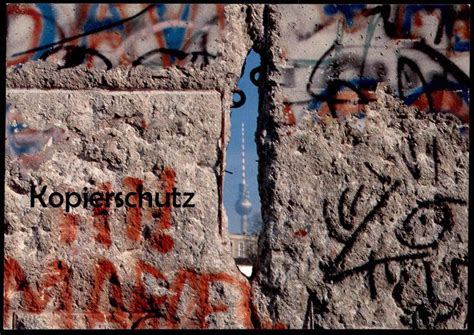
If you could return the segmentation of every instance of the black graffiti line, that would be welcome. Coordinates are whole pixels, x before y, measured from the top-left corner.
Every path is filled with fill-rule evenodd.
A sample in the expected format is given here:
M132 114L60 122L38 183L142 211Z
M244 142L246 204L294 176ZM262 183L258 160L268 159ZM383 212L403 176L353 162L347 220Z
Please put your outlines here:
M454 23L452 20L454 20L455 13L454 12L450 6L445 9L449 11L448 15L442 11L441 12L441 17L438 26L434 41L434 44L440 44L443 33L443 28L446 26L445 32L449 40L452 36L452 30Z
M416 144L413 133L411 131L407 139L409 148L410 154L414 162L413 164L409 162L406 156L406 152L401 152L401 154L403 161L415 180L418 180L421 176L421 171L418 165L417 157L415 148Z
M434 324L437 325L450 319L454 317L455 316L459 316L459 310L461 303L461 301L459 297L457 297L453 305L454 306L452 306L444 301L444 305L449 305L447 306L451 307L449 311L444 314L438 314L434 320Z
M469 13L465 14L464 11L457 15L451 6L446 6L440 11L441 15L434 40L434 44L438 45L441 41L443 31L443 27L449 40L452 38L453 34L454 24L456 20L465 18L468 22L469 18ZM386 34L389 38L397 38L397 28L396 23L389 20L391 12L391 5L382 5L374 8L369 11L368 16L380 14L383 20L383 24L384 30ZM411 37L408 31L402 30L403 36L400 37L408 38ZM399 19L400 11L399 12L400 7L397 7L397 12L395 16L395 21ZM433 10L438 8L434 7Z
M437 314L434 323L437 324L446 321L454 316L456 311L459 306L460 300L461 299L457 298L453 306L446 302L439 299L436 295L432 275L431 262L423 260L423 264L425 271L426 284L427 292L427 296L429 303L433 308L440 304L445 306L449 306L450 310L444 314Z
M342 89L340 88L346 87L350 89L357 94L358 98L357 104L369 104L369 99L364 95L360 89L350 82L339 79L329 79L326 90L326 95L319 95L314 93L310 93L314 98L327 102L331 114L333 118L337 118L336 108L335 104L349 101L344 99L345 100L338 99L333 97Z
M311 86L313 79L313 75L314 77L315 73L319 67L328 55L334 50L336 46L336 42L331 45L331 46L320 58L315 65L310 75L309 80L307 84L307 92L312 96L315 94L311 92Z
M106 57L95 49L77 46L66 45L68 46L59 46L55 48L48 50L41 55L40 60L46 60L50 56L56 53L61 50L66 50L66 55L64 58L65 64L59 67L59 69L67 68L76 66L81 64L84 62L86 54L99 57L106 65L108 70L112 68L112 62Z
M328 306L328 302L323 300L318 299L316 293L311 290L307 288L308 295L307 306L304 320L303 325L303 329L315 329L317 326L315 319L314 321L314 316L317 314L322 315L329 312Z
M418 244L411 242L407 241L399 230L395 230L395 235L399 243L412 249L419 249L436 248L440 239L442 239L442 238L449 228L445 225L444 225L441 231L438 235L436 239L435 239L430 243L422 243ZM415 207L409 215L408 215L403 224L403 227L407 227L409 223L418 211L420 209Z
M460 275L460 272L458 268L460 266L464 266L468 267L469 265L467 258L467 256L465 259L455 258L451 261L451 269L453 280L456 285L459 285L460 283L459 279Z
M344 205L347 200L347 192L350 190L347 188L342 192L338 205L338 213L340 225L344 228L349 230L353 227L352 222L346 222L345 217L344 209Z
M389 264L389 262L387 262L384 264L385 276L390 284L394 284L396 281L396 277L392 272L390 269Z
M364 185L361 185L358 189L355 195L350 208L350 212L351 216L355 217L357 213L357 207L356 209L359 200L364 189Z
M401 184L400 180L396 180L389 190L384 193L381 198L374 207L365 217L348 240L343 248L334 261L337 268L344 260L348 253L352 248L358 237L367 227L369 222L371 222L377 213L384 207L385 207L390 196Z
M439 242L444 236L454 225L453 217L450 209L448 204L453 204L466 205L465 201L461 199L458 199L436 195L434 200L422 201L417 201L418 207L413 208L404 221L402 227L406 232L408 225L417 212L421 209L426 209L430 208L434 206L440 206L443 212L443 219L441 223L442 229L435 240L431 243L417 244L407 241L399 229L395 229L395 235L399 242L403 245L408 247L412 249L420 249L435 248Z
M156 5L156 4L149 5L141 11L136 14L132 16L119 21L114 22L110 24L97 28L91 30L77 35L62 39L62 40L41 46L21 52L11 55L14 57L46 49L53 47L57 45L63 44L79 38L83 37L103 31L119 26L140 16Z
M209 58L210 57L214 59L218 57L206 51L195 51L191 52L191 53L192 57L191 58L191 62L193 63L197 60L198 56L202 56L204 59L204 65L210 65Z
M467 201L465 200L451 197L443 196L439 194L434 195L434 200L417 201L418 204L422 205L447 203L450 204L467 205Z
M196 51L188 53L184 51L178 49L162 48L158 48L147 52L132 62L132 66L137 66L142 64L144 60L157 53L161 53L169 55L177 58L181 61L190 55L192 55L191 63L192 62L196 61L198 56L201 55L205 58L205 62L208 64L207 56L208 57L216 58L217 56L206 52Z
M376 299L377 295L377 291L375 283L375 276L374 276L376 265L375 261L375 256L373 250L371 250L369 257L368 267L367 272L368 279L368 283L370 294L371 299Z
M305 314L303 325L303 329L314 329L314 325L313 316L314 316L313 305L312 301L310 301L310 298L308 298L307 307Z
M365 162L364 164L368 169L371 172L377 177L382 184L389 182L390 178L376 171L373 167L369 162Z
M349 236L344 236L338 232L336 227L334 223L329 214L329 210L328 209L329 203L327 199L325 199L323 203L323 215L325 219L325 222L329 232L329 236L335 239L339 242L341 243L345 243L349 240Z
M408 260L421 259L425 258L429 256L429 252L422 252L420 253L408 254L376 259L367 262L359 266L353 268L340 271L334 268L330 270L337 270L333 272L327 272L325 276L325 280L331 280L334 282L339 282L348 277L357 274L363 273L368 271L372 267L382 264L393 262L400 262Z
M395 23L390 21L389 18L390 18L391 6L389 5L382 5L374 8L369 11L368 16L378 14L380 14L383 20L383 25L385 32L386 35L390 38L394 38L396 35L396 27Z
M445 56L436 50L427 45L424 41L417 41L413 43L413 48L422 52L441 65L442 65L445 70L453 75L458 81L460 83L468 87L470 83L469 77L457 66L450 60Z
M448 204L467 205L467 204L466 200L449 197L445 197L438 194L434 196L434 200L424 200L422 201L418 200L417 203L420 209L421 208L427 208L430 206L436 205L440 206L446 204Z
M349 188L347 188L343 191L339 200L338 207L338 212L340 225L345 229L350 230L354 227L353 223L353 219L356 215L356 206L361 196L361 194L364 188L364 185L361 185L356 192L351 202L349 211L351 218L348 220L346 220L346 216L344 212L344 205L348 202L347 195Z
M430 262L423 260L423 264L425 272L426 284L427 294L428 300L430 304L434 304L437 300L433 284L432 275L431 265Z
M437 139L435 136L433 139L433 157L434 165L435 181L436 185L438 183L439 175L439 165L441 162L440 163L438 144Z
M404 96L402 86L402 71L404 66L407 65L419 78L422 84L423 90L426 93L429 109L431 112L434 110L434 106L432 96L427 91L427 84L425 79L420 69L416 63L412 60L404 56L400 56L398 60L397 65L397 69L398 89L401 100L404 100ZM405 76L407 74L404 72Z
M188 56L189 54L181 50L176 49L164 48L161 47L147 52L132 62L132 66L136 66L142 64L143 60L157 53L161 53L169 55L177 58L180 60L182 60Z

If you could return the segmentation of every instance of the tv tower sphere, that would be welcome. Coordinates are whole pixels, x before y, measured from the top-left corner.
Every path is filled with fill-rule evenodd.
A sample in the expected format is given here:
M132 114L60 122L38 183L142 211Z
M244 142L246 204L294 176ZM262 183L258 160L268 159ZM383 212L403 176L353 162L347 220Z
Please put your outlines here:
M252 204L249 197L249 192L247 188L246 179L245 154L245 134L244 125L242 122L242 139L241 154L242 162L241 160L242 168L242 180L240 184L239 191L239 197L235 205L235 209L237 213L241 216L241 226L242 234L246 235L248 228L248 216L252 209Z

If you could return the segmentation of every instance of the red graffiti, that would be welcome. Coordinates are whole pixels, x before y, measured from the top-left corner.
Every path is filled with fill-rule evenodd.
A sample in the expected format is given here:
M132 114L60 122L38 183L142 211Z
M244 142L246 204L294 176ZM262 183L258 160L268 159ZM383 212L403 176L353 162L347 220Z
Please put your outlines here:
M7 6L7 16L9 21L13 20L13 17L16 16L26 15L32 18L34 23L33 30L30 35L32 37L32 41L26 49L30 49L38 46L41 36L41 32L43 27L41 14L37 11L31 7L27 6L23 4L11 4ZM26 54L7 61L7 66L11 66L28 61L32 54Z
M193 289L196 294L194 303L188 305L188 309L185 314L187 316L192 315L194 308L195 310L196 323L193 324L194 320L191 319L191 323L182 325L186 328L206 328L206 317L214 312L224 312L228 307L222 304L214 306L209 303L209 283L212 279L204 275L199 276L195 273L190 271L185 271L180 274L175 282L174 290L177 294L172 298L171 298L169 310L171 315L177 315L179 299L182 294L185 283ZM171 329L176 327L176 321L170 318L168 321L168 325ZM228 279L221 275L219 279Z
M167 206L159 208L145 208L135 207L127 207L127 212L126 223L127 221L126 235L129 239L135 242L140 241L142 234L142 219L151 219L155 220L155 230L149 238L150 246L155 250L161 253L166 253L172 250L174 245L174 241L171 235L165 232L165 230L171 228L172 210L172 206ZM110 219L112 214L111 205L113 197L106 199L102 199L99 206L92 209L93 226L97 233L94 239L108 249L112 244L112 239L110 225ZM61 212L57 217L59 222L60 241L69 245L77 239L77 235L80 219L79 215ZM165 168L156 182L156 186L162 190L162 196L168 198L175 185L176 174L174 170L170 168ZM143 191L144 181L138 178L124 177L123 183L127 192L139 192ZM106 194L111 192L113 186L109 181L98 185L99 190ZM130 203L138 204L138 194L129 197Z
M116 323L121 328L127 328L131 325L125 308L122 294L122 290L119 277L113 264L108 260L100 260L96 267L96 272L93 284L91 297L89 307L88 305L87 320L89 328L94 328L97 323L106 322ZM105 287L106 283L108 283L108 291L109 293L108 300L104 299L104 300L109 302L101 304L101 298L102 292L107 291ZM109 304L111 308L105 314L102 306ZM112 316L108 318L105 316Z
M288 125L292 126L296 124L296 119L294 114L291 108L291 104L287 102L285 102L284 105L284 109L283 109L285 120L286 125Z
M141 229L141 209L138 206L134 207L127 207L127 235L131 240L136 241L140 241ZM143 189L143 181L140 179L131 177L127 177L123 179L123 183L126 188L128 192L138 192ZM131 197L130 201L136 204L139 196L135 195Z
M143 312L154 310L158 309L166 300L166 296L158 296L152 295L148 297L146 294L146 292L142 277L144 272L152 275L156 279L166 281L166 277L157 269L151 265L143 261L139 260L136 267L135 272L136 288L134 292L134 298L133 307L134 311Z
M171 206L159 208L157 211L153 212L152 216L157 219L157 228L154 233L151 240L151 246L158 251L162 253L167 253L173 248L174 242L171 236L161 231L167 229L171 227ZM168 194L172 191L175 183L176 174L172 168L167 168L159 175L159 180L163 185L163 195Z
M182 4L178 6L141 4L131 6L127 4L96 4L50 5L45 6L24 4L10 4L7 6L8 44L9 49L16 42L26 38L27 42L18 53L8 51L9 58L6 65L9 66L40 58L59 63L65 62L67 67L85 63L90 68L104 63L107 67L118 66L135 66L134 62L144 57L150 56L161 58L160 67L179 66L198 61L195 52L204 54L204 64L216 56L208 52L209 34L215 31L221 36L225 23L224 6L219 4L214 5ZM24 26L28 26L33 21L33 28L12 32L16 28L11 22L20 22ZM173 32L175 25L179 26L179 31L184 30L184 34ZM74 56L71 60L71 49ZM178 57L172 54L178 52ZM211 32L206 31L211 27ZM164 50L170 50L171 54Z
M66 244L70 244L76 240L79 223L79 216L74 214L66 213L62 213L62 217L60 220L60 224L59 228L60 232L60 241Z
M100 207L96 207L93 209L94 227L97 231L96 240L108 248L112 245L112 240L110 235L109 212L109 208L107 205L106 201L102 201ZM107 182L99 185L99 190L106 192L111 192L111 183Z
M167 253L173 248L174 242L171 236L162 231L171 227L171 218L172 216L171 207L170 205L159 208L146 209L147 211L151 211L151 216L156 222L156 228L150 239L150 244L152 248L162 253ZM142 220L145 216L141 212L145 210L141 208L137 207L127 209L127 236L134 241L139 241L141 236ZM170 168L165 168L158 178L157 186L162 189L162 196L168 198L175 185L176 172ZM124 184L129 191L136 192L138 193L143 190L143 180L136 178L128 177L124 179ZM138 199L138 195L134 195L130 201L137 203Z
M85 316L87 328L95 328L101 323L113 324L117 328L180 328L208 328L210 314L229 312L229 305L213 302L211 298L211 288L218 283L229 285L238 292L240 298L235 306L234 317L238 318L245 327L252 328L250 313L250 285L245 281L241 281L226 273L199 273L190 269L178 271L173 282L169 282L167 278L159 269L141 260L137 261L134 268L135 284L131 289L131 294L127 293L116 268L110 260L100 259L94 265L91 277L91 291L86 299L78 299L80 305L82 300L85 306L76 306L73 313L72 304L74 300L71 284L72 272L64 262L59 260L49 263L41 280L32 286L18 262L8 256L5 261L4 285L4 327L9 323L10 303L10 295L14 292L20 292L19 307L27 312L39 314L45 311L47 304L51 301L54 293L56 297L54 312L58 315L58 326L64 328L74 328L74 317ZM159 295L147 292L143 277L146 273L162 283L166 293ZM128 303L124 297L132 297ZM164 311L161 315L158 311Z
M277 329L282 330L290 328L285 324L281 322L275 322L277 323L269 322L264 322L262 325L262 329Z
M45 274L41 280L33 287L28 280L22 268L16 260L7 256L4 262L4 312L3 317L4 323L4 327L8 325L9 320L10 300L10 292L20 292L22 296L22 302L19 307L28 312L38 314L44 311L54 294L57 296L54 310L59 319L58 323L60 327L67 328L72 328L72 290L70 282L71 274L69 269L63 261L54 261L48 264L45 270Z
M452 113L458 117L463 123L469 123L469 106L461 99L457 93L452 91L446 90L439 90L431 93L432 98L435 110L448 113ZM412 103L412 106L416 107L422 111L429 111L429 104L428 99L426 94L422 94L419 98Z
M305 229L302 229L297 231L293 234L297 237L305 237L308 233L309 232Z
M227 311L228 306L223 304L213 305L209 300L209 288L212 283L221 282L234 285L240 289L241 295L241 299L238 308L239 314L243 319L244 324L248 328L252 327L250 319L249 295L250 289L248 284L238 281L230 275L222 273L218 274L199 274L193 271L188 270L179 273L172 287L172 291L176 294L169 300L169 310L168 327L171 328L202 328L207 328L207 318L211 313L223 312ZM178 324L177 320L178 306L185 285L189 285L195 294L193 301L187 304L188 309L185 315L191 320L183 325L182 321ZM195 318L188 317L194 314Z

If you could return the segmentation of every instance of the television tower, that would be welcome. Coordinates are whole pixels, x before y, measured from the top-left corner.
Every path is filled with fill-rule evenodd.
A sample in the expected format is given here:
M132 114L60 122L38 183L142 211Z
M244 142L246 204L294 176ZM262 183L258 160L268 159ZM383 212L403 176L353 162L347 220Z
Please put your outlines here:
M235 205L236 212L241 216L241 232L244 236L248 234L248 216L252 209L252 204L249 197L249 192L247 188L246 179L245 153L245 134L244 123L242 123L242 138L241 153L242 175L242 180L239 187L239 197Z

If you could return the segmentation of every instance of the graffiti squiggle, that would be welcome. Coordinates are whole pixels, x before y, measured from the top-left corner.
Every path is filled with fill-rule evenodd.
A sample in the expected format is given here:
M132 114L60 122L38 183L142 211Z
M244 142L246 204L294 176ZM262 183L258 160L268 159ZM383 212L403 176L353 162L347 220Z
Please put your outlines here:
M198 63L205 67L213 59L217 57L217 46L222 37L225 22L222 4L210 5L181 4L177 5L159 4L155 5L109 4L82 4L78 5L62 4L10 4L7 8L8 17L7 30L7 67L31 60L48 60L59 64L61 68L73 67L84 63L91 67L104 67L108 69L121 65L143 65L155 67L183 66L189 63Z
M283 69L284 73L282 83L284 89L285 115L292 114L298 120L305 111L310 111L316 120L324 121L329 117L343 119L349 114L361 112L363 106L373 100L375 88L379 82L389 82L393 91L407 104L424 111L436 113L450 112L456 115L466 124L469 120L469 93L470 11L468 5L385 5L381 6L357 5L306 5L302 6L281 6L287 22L283 34L289 42L283 47L288 63Z

